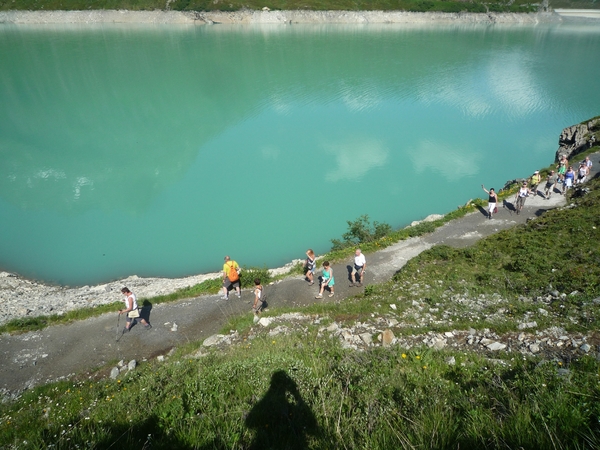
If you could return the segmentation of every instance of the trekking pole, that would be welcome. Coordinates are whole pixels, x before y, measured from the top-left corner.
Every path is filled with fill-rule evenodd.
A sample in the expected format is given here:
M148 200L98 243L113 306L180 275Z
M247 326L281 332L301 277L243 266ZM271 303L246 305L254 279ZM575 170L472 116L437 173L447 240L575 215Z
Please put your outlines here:
M120 313L118 313L118 317L116 329L116 340L118 343L119 337L119 327Z

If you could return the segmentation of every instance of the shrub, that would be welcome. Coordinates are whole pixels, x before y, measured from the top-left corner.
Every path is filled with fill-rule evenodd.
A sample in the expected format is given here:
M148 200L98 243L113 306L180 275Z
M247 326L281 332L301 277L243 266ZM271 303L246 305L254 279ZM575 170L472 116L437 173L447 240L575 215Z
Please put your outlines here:
M246 268L244 267L240 274L240 283L242 288L254 286L254 280L257 278L261 280L261 284L266 284L270 282L272 278L268 269L265 265L263 268L252 267Z
M390 225L386 223L380 223L376 221L371 225L368 215L363 215L353 221L347 221L348 225L348 231L342 235L343 241L332 239L332 251L338 250L364 243L372 242L385 236L391 233L392 229Z

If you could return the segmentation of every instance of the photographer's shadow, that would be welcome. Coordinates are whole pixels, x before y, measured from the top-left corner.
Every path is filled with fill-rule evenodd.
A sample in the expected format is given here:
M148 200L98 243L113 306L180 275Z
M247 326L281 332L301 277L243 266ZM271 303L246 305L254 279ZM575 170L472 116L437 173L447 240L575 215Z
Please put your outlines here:
M257 431L255 437L249 449L258 450L282 448L299 450L308 448L307 435L316 436L320 433L315 416L309 407L302 398L294 381L289 377L285 371L281 370L273 373L268 391L260 401L256 403L247 416L245 422L246 426Z

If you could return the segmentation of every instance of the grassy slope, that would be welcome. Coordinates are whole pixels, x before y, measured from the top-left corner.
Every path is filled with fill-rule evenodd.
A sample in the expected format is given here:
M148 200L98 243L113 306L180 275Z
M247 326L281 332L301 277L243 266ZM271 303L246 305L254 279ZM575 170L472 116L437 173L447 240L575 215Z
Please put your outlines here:
M495 11L530 12L537 10L537 3L530 0L517 0L509 2L498 0L493 0L482 2L473 1L415 0L338 0L332 1L310 0L198 0L176 0L169 5L170 9L179 10L212 11L216 10L225 11L234 11L244 9L250 9L259 10L266 6L274 10L390 10L431 11L458 12L462 11L477 12ZM0 10L77 10L100 9L155 10L165 9L167 2L158 0L7 0L0 0Z
M464 11L473 12L533 12L537 11L539 3L532 0L515 0L511 1L499 0L476 1L454 0L338 0L331 1L314 0L176 0L169 3L169 9L175 10L210 11L235 11L243 9L259 10L266 6L274 10L345 10L353 11L360 10L401 10L422 12L427 11L458 12ZM0 10L87 10L92 9L163 10L167 8L167 0L0 0ZM600 8L600 3L596 0L550 0L550 6L556 8L572 8L595 9Z
M199 344L183 348L165 365L152 361L116 381L92 378L49 385L27 392L18 402L0 406L0 448L89 448L191 448L197 449L340 448L513 448L542 449L598 448L600 444L600 364L593 356L542 358L510 353L479 354L462 348L434 351L428 348L376 347L363 352L344 350L336 339L330 339L318 329L334 320L341 324L365 322L378 317L390 317L390 304L399 305L395 317L405 325L396 334L448 329L489 328L499 334L516 329L517 324L538 313L536 299L555 289L570 295L545 305L547 316L535 316L541 329L552 326L592 334L598 329L600 306L593 301L600 293L600 180L588 183L593 191L566 208L553 211L525 225L496 234L463 251L437 246L414 259L388 283L368 287L364 295L338 304L317 305L305 311L323 318L320 325L308 325L287 336L271 337L264 331L251 340L248 325L238 327L242 343L197 359L190 357ZM418 320L409 310L414 301L435 306L426 321ZM476 311L456 301L456 296L476 297L481 308ZM456 365L444 362L454 356Z

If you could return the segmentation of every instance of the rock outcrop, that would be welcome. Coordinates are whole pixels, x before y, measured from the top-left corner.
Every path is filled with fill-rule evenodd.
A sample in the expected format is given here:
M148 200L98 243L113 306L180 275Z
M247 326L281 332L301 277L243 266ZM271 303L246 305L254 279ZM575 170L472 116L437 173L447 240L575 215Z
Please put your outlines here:
M598 142L598 135L600 135L600 116L588 121L563 129L559 138L559 146L555 156L555 161L558 162L559 158L564 154L568 159L588 149Z

